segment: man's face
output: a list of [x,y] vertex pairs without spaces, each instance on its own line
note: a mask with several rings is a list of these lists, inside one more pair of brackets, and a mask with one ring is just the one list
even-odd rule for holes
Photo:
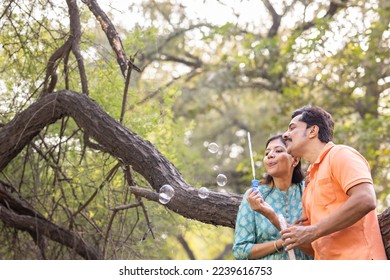
[[307,125],[306,123],[299,120],[300,119],[302,115],[298,115],[292,119],[289,124],[288,129],[283,135],[283,138],[286,139],[287,152],[291,154],[292,156],[297,157],[303,157],[303,151],[308,139],[306,131],[307,131]]

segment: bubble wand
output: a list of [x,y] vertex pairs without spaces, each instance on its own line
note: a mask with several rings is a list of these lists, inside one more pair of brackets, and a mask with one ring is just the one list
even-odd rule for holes
[[259,180],[255,179],[255,170],[253,157],[251,141],[250,134],[250,132],[247,133],[248,139],[248,143],[250,155],[252,171],[253,176],[252,185],[252,189],[253,191],[257,189],[259,182]]
[[[283,215],[282,214],[278,214],[278,219],[280,224],[281,230],[283,230],[287,228],[287,223]],[[292,249],[288,251],[287,252],[290,260],[296,260],[295,254],[293,249]]]

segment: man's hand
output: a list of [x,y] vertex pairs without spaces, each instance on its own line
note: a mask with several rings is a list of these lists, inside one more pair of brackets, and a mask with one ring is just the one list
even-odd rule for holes
[[311,243],[313,241],[317,238],[315,226],[314,226],[293,225],[281,231],[282,239],[284,241],[283,245],[284,245],[287,251],[295,248],[299,248],[300,249],[308,247]]

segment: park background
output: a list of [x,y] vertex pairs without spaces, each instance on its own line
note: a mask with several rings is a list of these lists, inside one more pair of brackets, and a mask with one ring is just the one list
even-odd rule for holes
[[[102,0],[24,1],[5,0],[0,10],[0,203],[3,210],[0,216],[0,259],[181,259],[232,259],[231,250],[235,215],[241,196],[250,185],[252,175],[247,136],[251,134],[257,179],[265,172],[262,163],[265,141],[269,136],[286,130],[293,110],[307,104],[318,105],[329,111],[335,119],[335,142],[352,146],[365,156],[371,165],[380,214],[390,206],[390,2],[385,0],[291,0],[117,1]],[[170,185],[174,190],[173,197],[161,203],[159,192],[162,185]],[[38,116],[50,103],[73,101],[52,109],[53,114]],[[224,174],[228,182],[217,184],[217,174]]]

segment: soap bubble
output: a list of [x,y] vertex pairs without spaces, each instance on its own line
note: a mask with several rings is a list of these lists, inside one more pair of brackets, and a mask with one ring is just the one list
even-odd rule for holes
[[219,148],[219,147],[216,143],[212,142],[214,143],[210,143],[208,146],[208,150],[210,153],[214,153],[213,154],[218,152]]
[[203,199],[207,198],[209,195],[209,190],[205,187],[201,187],[198,192],[198,196]]
[[166,184],[161,187],[159,193],[159,199],[160,203],[165,204],[167,204],[171,199],[174,195],[174,188],[173,190],[172,186]]
[[160,193],[159,196],[159,202],[162,204],[167,204],[170,200],[170,199],[166,193]]
[[227,177],[223,174],[219,174],[216,179],[218,185],[221,186],[221,187],[226,185],[227,181]]

